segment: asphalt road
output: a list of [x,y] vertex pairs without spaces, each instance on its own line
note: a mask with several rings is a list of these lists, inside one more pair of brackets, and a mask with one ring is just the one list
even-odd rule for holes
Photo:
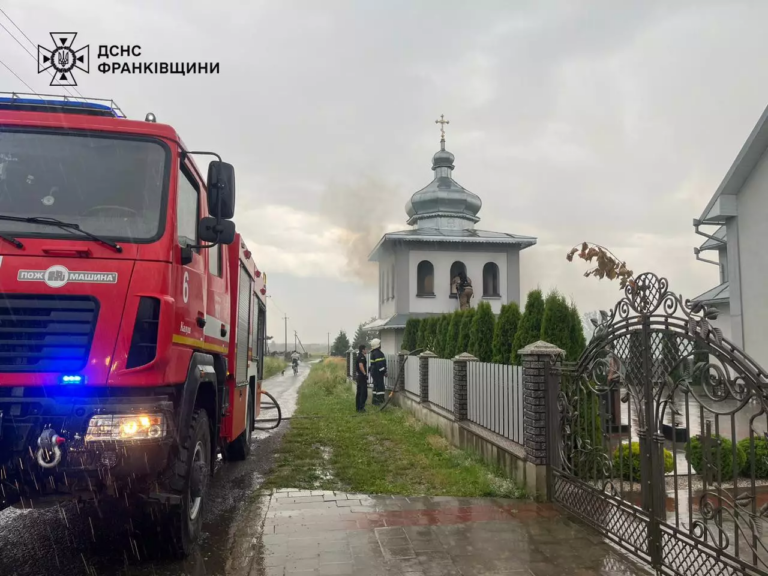
[[[0,576],[223,576],[229,550],[241,516],[272,464],[274,454],[288,425],[284,422],[277,430],[269,432],[255,431],[251,438],[252,454],[245,462],[220,464],[210,486],[208,505],[204,513],[203,533],[197,552],[182,562],[170,560],[166,541],[151,522],[139,527],[124,505],[101,506],[100,511],[90,505],[78,511],[73,504],[46,510],[22,510],[10,509],[0,512]],[[284,375],[278,375],[264,382],[264,389],[273,394],[281,405],[283,417],[290,416],[295,408],[298,388],[310,369],[307,364],[301,364],[298,377],[294,375],[289,367]],[[264,411],[262,418],[272,418],[275,411]]]

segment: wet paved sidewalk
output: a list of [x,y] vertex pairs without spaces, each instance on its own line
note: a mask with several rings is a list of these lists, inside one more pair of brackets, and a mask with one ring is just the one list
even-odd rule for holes
[[281,490],[262,498],[259,521],[263,523],[263,534],[248,539],[250,551],[240,547],[239,571],[248,576],[328,575],[388,576],[392,575],[435,576],[515,575],[520,576],[585,576],[589,575],[624,576],[647,574],[614,551],[593,531],[561,515],[553,507],[524,501],[430,497],[411,498],[361,495],[318,491]]

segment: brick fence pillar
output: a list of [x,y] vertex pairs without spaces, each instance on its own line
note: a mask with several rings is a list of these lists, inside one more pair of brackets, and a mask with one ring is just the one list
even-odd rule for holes
[[528,461],[536,465],[548,465],[548,442],[549,436],[548,425],[555,425],[548,422],[548,415],[547,392],[549,367],[564,356],[565,352],[556,346],[543,341],[538,341],[527,346],[517,353],[522,357],[523,369],[524,424],[524,445]]
[[428,380],[429,368],[429,358],[436,358],[437,356],[433,353],[427,350],[419,355],[419,365],[420,401],[421,403],[425,403],[429,401],[429,389],[428,385],[429,379]]
[[457,356],[453,360],[453,405],[454,419],[459,421],[468,419],[467,399],[468,363],[479,360],[471,354],[465,352]]

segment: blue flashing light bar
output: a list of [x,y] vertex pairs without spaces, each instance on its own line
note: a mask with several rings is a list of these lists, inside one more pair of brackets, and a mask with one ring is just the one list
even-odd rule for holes
[[119,106],[112,100],[77,98],[55,95],[44,95],[0,92],[0,110],[7,110],[41,112],[54,112],[120,118],[127,118]]
[[63,375],[60,379],[61,384],[75,385],[79,384],[83,384],[85,379],[82,375]]

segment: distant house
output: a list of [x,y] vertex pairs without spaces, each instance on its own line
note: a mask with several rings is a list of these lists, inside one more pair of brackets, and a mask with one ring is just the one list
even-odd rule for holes
[[722,314],[714,324],[722,329],[725,337],[743,349],[764,367],[768,366],[768,108],[766,108],[724,179],[698,219],[693,222],[697,233],[708,239],[694,251],[698,259],[718,265],[720,270],[719,284],[693,300],[716,306]]
[[411,229],[385,234],[371,252],[369,259],[379,264],[379,313],[377,319],[363,329],[380,331],[383,352],[390,354],[400,350],[406,321],[410,318],[423,318],[455,311],[459,306],[457,295],[451,281],[461,269],[472,280],[474,293],[470,306],[475,307],[479,301],[488,301],[497,315],[503,303],[520,301],[519,251],[536,244],[536,238],[505,233],[477,230],[474,226],[480,219],[477,215],[482,205],[481,199],[452,179],[455,155],[445,150],[445,141],[441,138],[441,149],[433,157],[432,166],[435,176],[431,183],[413,195],[405,207]]

